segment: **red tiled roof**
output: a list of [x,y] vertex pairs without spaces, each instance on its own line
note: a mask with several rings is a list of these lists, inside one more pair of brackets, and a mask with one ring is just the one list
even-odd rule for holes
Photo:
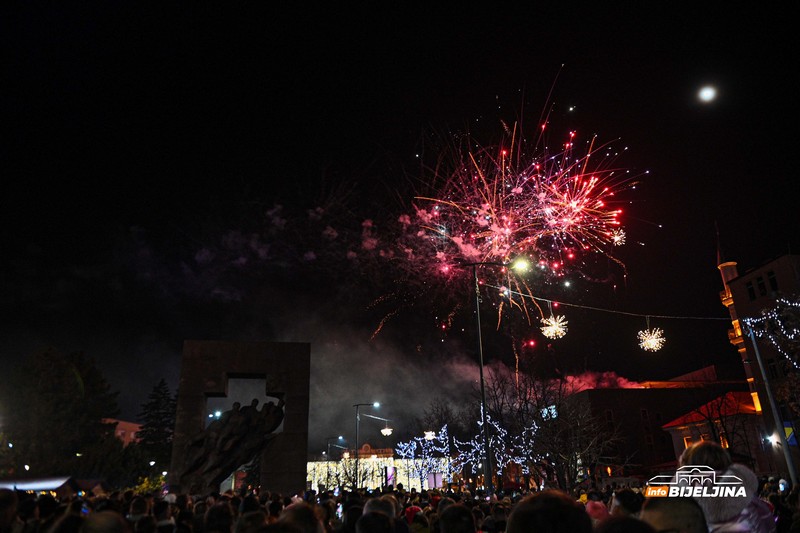
[[729,392],[682,416],[662,426],[663,429],[677,426],[707,422],[711,420],[715,420],[725,416],[730,416],[738,414],[746,414],[744,415],[756,414],[756,410],[749,392],[736,391],[738,392]]

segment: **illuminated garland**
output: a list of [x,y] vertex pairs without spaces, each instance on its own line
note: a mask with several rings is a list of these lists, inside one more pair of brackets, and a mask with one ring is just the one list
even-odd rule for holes
[[798,370],[800,370],[800,365],[797,358],[800,351],[800,299],[793,301],[781,297],[776,302],[776,307],[762,311],[762,316],[758,318],[746,318],[742,320],[754,336],[768,340],[771,346]]

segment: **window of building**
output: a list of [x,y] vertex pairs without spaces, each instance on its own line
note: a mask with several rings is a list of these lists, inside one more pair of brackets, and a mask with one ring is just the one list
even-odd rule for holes
[[769,271],[768,273],[767,271],[767,277],[768,281],[771,291],[776,292],[780,289],[778,289],[778,284],[777,279],[774,272],[773,271]]
[[749,281],[746,283],[746,287],[749,299],[752,301],[755,300],[756,296],[754,288],[753,283]]
[[762,276],[757,276],[756,281],[760,297],[761,296],[766,296],[767,292],[766,285]]

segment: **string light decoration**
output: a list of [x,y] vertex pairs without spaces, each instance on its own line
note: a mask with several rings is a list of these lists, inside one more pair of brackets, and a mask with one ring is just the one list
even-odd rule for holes
[[647,329],[638,332],[639,347],[646,351],[656,352],[662,348],[666,341],[663,335],[663,331],[659,328],[650,329],[649,318],[647,316]]
[[566,334],[568,322],[563,315],[557,315],[555,316],[551,315],[550,317],[541,319],[544,325],[541,329],[543,335],[548,338],[553,339],[557,339],[562,337]]
[[757,337],[767,340],[773,348],[787,360],[795,369],[800,370],[800,364],[797,359],[800,348],[800,299],[793,301],[783,298],[778,298],[774,308],[763,310],[760,318],[743,318],[743,322],[753,333]]

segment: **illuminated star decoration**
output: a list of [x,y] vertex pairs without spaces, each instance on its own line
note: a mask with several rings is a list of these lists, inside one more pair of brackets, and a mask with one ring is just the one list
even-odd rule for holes
[[644,350],[654,352],[660,350],[663,346],[665,342],[665,338],[663,336],[663,331],[657,327],[653,329],[647,329],[638,332],[639,346]]
[[552,315],[548,318],[543,318],[541,322],[545,325],[541,329],[543,335],[551,339],[557,339],[562,337],[566,334],[568,322],[563,315],[558,315],[554,316]]

